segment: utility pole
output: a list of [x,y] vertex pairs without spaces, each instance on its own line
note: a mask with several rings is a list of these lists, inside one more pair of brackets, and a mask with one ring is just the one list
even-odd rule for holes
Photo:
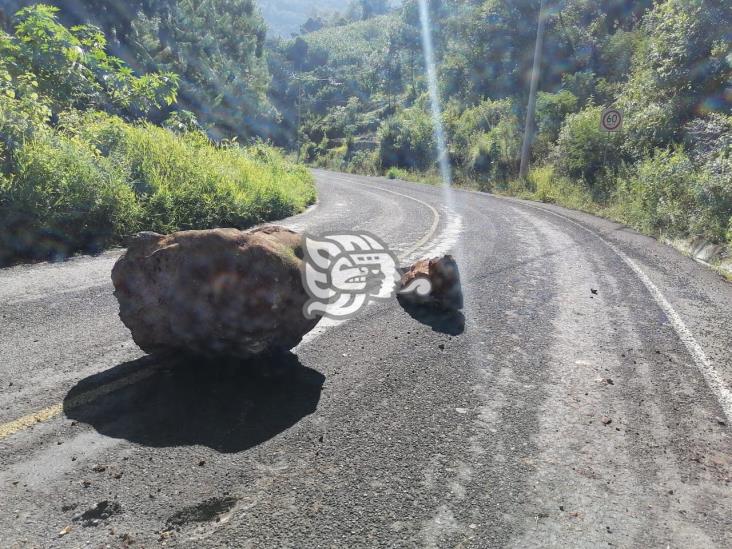
[[519,177],[524,180],[528,173],[530,159],[531,147],[534,132],[536,100],[537,90],[540,77],[541,63],[546,16],[544,8],[545,0],[540,0],[540,5],[533,63],[530,85],[530,90],[526,116],[523,142],[521,154]]

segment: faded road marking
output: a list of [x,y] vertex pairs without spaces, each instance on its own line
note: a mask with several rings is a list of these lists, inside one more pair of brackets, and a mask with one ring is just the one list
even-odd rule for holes
[[[72,409],[92,402],[96,399],[149,377],[158,370],[160,366],[150,365],[144,370],[101,386],[76,396],[66,402],[65,409]],[[399,260],[405,260],[413,253],[423,247],[434,237],[440,222],[439,212],[432,205],[411,196],[353,180],[331,176],[332,179],[351,184],[355,183],[376,190],[382,191],[409,199],[421,204],[428,208],[433,216],[433,221],[429,230],[414,244],[399,256]],[[62,414],[64,409],[64,404],[55,404],[39,411],[22,417],[7,423],[0,425],[0,440],[40,423],[50,420]],[[458,215],[448,213],[448,226],[445,237],[435,244],[440,250],[450,247],[455,243],[462,228],[462,218]],[[317,338],[329,329],[342,323],[344,321],[331,321],[323,318],[314,329],[304,336],[298,347],[310,342]],[[315,208],[317,204],[310,208]]]
[[439,225],[440,217],[439,213],[436,208],[426,202],[411,196],[401,193],[355,180],[341,177],[332,177],[332,179],[348,183],[355,183],[373,189],[381,191],[409,199],[422,205],[429,209],[434,217],[431,226],[421,239],[400,255],[398,259],[403,260],[407,258],[414,252],[426,244],[434,235]]
[[668,317],[677,335],[689,352],[703,378],[717,400],[728,421],[732,423],[732,393],[714,367],[702,348],[677,312],[655,284],[651,280],[643,270],[629,257],[612,243],[596,232],[566,216],[542,207],[513,200],[506,199],[558,217],[578,227],[596,237],[606,245],[631,268],[645,286],[655,301]]
[[[88,404],[101,397],[150,377],[160,369],[161,365],[149,365],[143,370],[80,394],[68,400],[65,405],[66,409],[73,409]],[[22,417],[10,422],[0,425],[0,441],[20,431],[54,418],[62,414],[65,406],[59,403]]]

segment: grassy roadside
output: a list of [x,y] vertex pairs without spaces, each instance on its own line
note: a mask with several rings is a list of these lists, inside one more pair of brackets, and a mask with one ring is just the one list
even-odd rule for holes
[[77,113],[68,113],[56,129],[44,128],[15,150],[4,174],[0,175],[0,265],[27,259],[59,259],[77,252],[96,252],[123,242],[125,237],[143,230],[164,232],[225,226],[243,228],[295,214],[314,202],[316,195],[312,176],[306,168],[289,162],[280,151],[263,144],[241,147],[235,144],[215,145],[199,132],[178,133],[147,123],[130,124],[116,117],[97,113]]
[[[633,192],[631,184],[620,185],[620,191],[604,202],[595,199],[587,188],[565,177],[557,176],[550,165],[532,169],[526,182],[515,179],[503,184],[492,186],[458,175],[454,182],[455,187],[471,190],[488,191],[500,196],[506,196],[555,205],[587,213],[623,224],[674,247],[685,255],[693,257],[691,250],[693,241],[720,245],[723,249],[721,256],[705,264],[732,282],[732,234],[725,234],[726,238],[715,238],[705,235],[704,225],[714,225],[712,216],[693,203],[687,196],[674,196],[667,193],[659,197],[650,197],[646,186],[643,193]],[[422,172],[393,168],[383,174],[389,179],[397,179],[433,185],[441,184],[440,176],[435,172]],[[661,178],[664,185],[668,185],[670,178],[661,171],[646,175]],[[683,230],[688,222],[688,217],[695,217],[694,233]],[[711,233],[720,234],[718,227],[713,227]]]

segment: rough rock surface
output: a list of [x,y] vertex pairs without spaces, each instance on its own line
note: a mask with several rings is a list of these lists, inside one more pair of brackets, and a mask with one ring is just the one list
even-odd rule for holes
[[426,295],[422,295],[418,292],[400,293],[398,298],[406,303],[420,305],[432,306],[448,310],[457,310],[463,308],[463,297],[458,266],[452,255],[446,255],[442,257],[429,258],[420,260],[403,270],[400,285],[402,289],[409,288],[417,279],[427,279],[431,285],[431,291]]
[[200,231],[184,231],[165,236],[154,233],[141,233],[134,238],[125,254],[117,261],[111,274],[120,308],[120,318],[130,330],[137,345],[149,353],[171,350],[182,350],[211,356],[224,355],[246,358],[259,354],[283,352],[297,345],[318,319],[306,319],[301,310],[308,297],[301,280],[302,251],[300,235],[283,227],[266,226],[252,230],[220,229]]

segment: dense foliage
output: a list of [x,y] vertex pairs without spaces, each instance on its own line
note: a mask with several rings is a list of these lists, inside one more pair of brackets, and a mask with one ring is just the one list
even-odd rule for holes
[[247,227],[262,221],[284,217],[299,211],[315,199],[311,177],[303,167],[294,167],[273,147],[260,143],[241,148],[234,139],[215,144],[201,129],[192,112],[174,111],[160,128],[146,119],[152,111],[159,113],[175,105],[178,74],[151,72],[137,76],[123,61],[106,53],[104,35],[98,28],[86,25],[67,28],[58,21],[56,8],[38,4],[17,12],[13,34],[0,32],[0,258],[0,265],[21,257],[64,257],[78,250],[98,251],[140,230],[169,231],[218,226]]
[[[267,98],[269,79],[263,48],[267,28],[253,0],[208,0],[204,2],[191,0],[46,0],[59,8],[58,16],[64,25],[70,27],[81,24],[93,24],[100,29],[93,39],[109,37],[108,50],[139,72],[175,74],[179,83],[178,108],[195,112],[198,119],[213,138],[267,134],[278,119]],[[18,6],[37,4],[37,0],[8,0],[8,6],[0,9],[7,20]],[[152,119],[159,122],[166,117],[170,109],[151,114]]]
[[[433,0],[429,2],[450,158],[457,178],[465,183],[578,206],[591,204],[594,211],[603,210],[650,232],[680,235],[700,235],[722,242],[732,230],[732,135],[732,53],[729,30],[732,26],[732,4],[723,0],[647,0],[630,3],[617,0],[568,0],[547,4],[547,30],[543,53],[532,161],[537,170],[528,181],[516,183],[539,5],[539,0]],[[299,115],[291,108],[289,118],[294,121],[281,141],[299,147],[304,159],[321,165],[373,173],[401,170],[431,172],[436,158],[426,91],[417,1],[407,0],[400,10],[350,24],[322,19],[320,25],[297,38],[272,44],[273,94],[277,106],[298,105]],[[599,128],[601,110],[611,105],[622,109],[626,116],[621,132],[608,135]]]

